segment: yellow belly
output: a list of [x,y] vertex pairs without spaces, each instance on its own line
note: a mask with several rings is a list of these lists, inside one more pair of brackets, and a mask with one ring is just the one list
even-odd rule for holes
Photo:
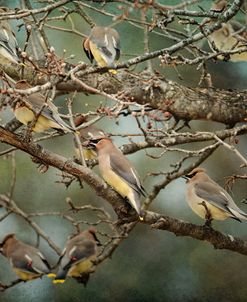
[[[107,67],[108,65],[106,61],[105,61],[97,47],[94,43],[90,42],[90,49],[92,53],[95,60],[100,67]],[[115,75],[116,73],[117,75],[117,71],[113,69],[109,69],[109,72]]]
[[112,171],[108,171],[101,171],[103,177],[106,182],[116,191],[123,197],[128,197],[128,199],[131,194],[132,196],[132,188],[120,177]]
[[41,276],[40,274],[37,274],[25,272],[15,268],[13,269],[16,274],[20,279],[25,281],[28,280],[32,280],[37,278]]
[[17,108],[16,108],[14,112],[15,114],[16,119],[18,119],[21,123],[26,125],[33,120],[35,116],[33,112],[29,109],[25,107],[19,107]]
[[[20,107],[15,109],[15,117],[23,124],[27,125],[34,120],[35,116],[35,115],[32,110],[31,110],[26,107]],[[33,129],[34,132],[43,132],[51,128],[62,128],[57,123],[52,121],[41,115],[40,115]]]
[[210,213],[212,219],[219,220],[224,220],[229,217],[231,216],[230,213],[227,212],[209,203],[210,202],[203,201],[203,199],[196,197],[193,193],[193,198],[187,198],[188,203],[192,210],[200,217],[204,219],[206,218],[207,210],[206,212],[205,206],[201,203],[204,202],[207,208]]
[[80,262],[72,267],[69,271],[67,275],[71,277],[79,277],[82,273],[86,273],[89,272],[93,265],[92,261],[96,259],[96,258],[97,257],[93,256],[84,261]]
[[140,199],[135,191],[120,177],[112,171],[106,170],[106,171],[102,169],[101,172],[102,176],[107,183],[124,198],[127,197],[130,204],[136,211],[140,216],[140,210],[141,206],[140,203]]
[[[227,212],[220,209],[212,205],[207,202],[205,202],[206,206],[209,211],[212,218],[212,219],[219,220],[224,220],[230,216]],[[206,215],[206,210],[204,206],[203,205],[199,205],[197,206],[192,208],[193,211],[198,214],[201,218],[205,219]]]

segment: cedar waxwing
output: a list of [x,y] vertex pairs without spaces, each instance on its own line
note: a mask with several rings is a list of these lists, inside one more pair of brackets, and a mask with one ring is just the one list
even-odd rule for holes
[[[15,116],[17,120],[26,125],[27,125],[34,120],[36,115],[38,115],[38,118],[32,130],[35,132],[43,132],[50,128],[54,128],[58,130],[62,130],[64,132],[71,132],[74,130],[70,126],[65,123],[60,117],[56,106],[52,102],[48,100],[40,93],[34,93],[27,96],[23,96],[22,99],[15,102],[13,107]],[[24,90],[32,87],[24,80],[22,80],[16,83],[15,88]]]
[[110,138],[102,138],[104,139],[91,140],[88,145],[89,147],[93,147],[96,149],[98,157],[100,171],[103,178],[107,183],[123,197],[125,198],[127,197],[130,204],[135,210],[138,214],[142,221],[143,214],[141,212],[141,208],[140,199],[141,195],[145,196],[145,190],[141,184],[139,177],[135,169],[126,157],[122,153],[112,142]]
[[[229,51],[235,49],[240,49],[247,46],[247,34],[246,29],[245,31],[243,26],[237,22],[231,21],[221,25],[221,28],[215,31],[208,37],[209,41],[214,43],[214,44],[219,51]],[[213,3],[211,10],[221,12],[227,7],[227,0],[218,0]],[[243,61],[247,61],[247,51],[241,53],[237,53],[230,55],[230,61],[234,62]],[[224,60],[224,56],[220,55],[219,58]],[[210,42],[210,47],[214,50]]]
[[[92,63],[94,58],[100,67],[109,67],[113,66],[114,62],[118,60],[120,56],[120,38],[118,33],[115,29],[107,27],[103,27],[95,26],[91,31],[89,37],[84,40],[83,45],[84,50],[88,58]],[[113,70],[109,71],[116,74],[117,72]]]
[[208,176],[203,168],[197,167],[188,174],[183,177],[187,179],[187,201],[192,210],[198,215],[202,218],[207,220],[206,224],[210,223],[212,219],[219,220],[224,220],[229,217],[237,220],[241,222],[241,219],[246,220],[247,218],[247,214],[237,207],[231,196],[220,186],[215,182]]
[[[5,64],[12,63],[18,64],[19,62],[19,48],[15,35],[12,30],[7,20],[1,20],[0,23],[0,60],[1,64]],[[0,15],[9,11],[9,9],[5,7],[0,7]]]
[[[79,137],[80,141],[82,144],[91,139],[96,139],[104,137],[106,137],[106,135],[103,130],[102,130],[98,128],[94,125],[91,125],[87,127],[79,130]],[[96,158],[97,154],[96,153],[93,149],[88,149],[82,146],[83,155],[85,160],[90,160]],[[80,126],[83,123],[87,122],[87,119],[83,116],[79,116],[75,118],[74,122],[76,127]],[[78,145],[77,144],[76,140],[74,140],[75,145],[75,149],[76,155],[78,159],[80,158]]]
[[92,262],[96,260],[97,252],[97,245],[100,245],[100,243],[96,236],[96,230],[93,228],[89,228],[88,230],[84,231],[77,235],[67,241],[66,246],[61,256],[59,265],[59,269],[53,283],[64,283],[67,276],[72,277],[81,277],[82,275],[89,274],[94,264]]
[[45,274],[49,274],[50,270],[50,265],[40,251],[36,248],[30,245],[26,244],[19,240],[15,238],[15,234],[10,234],[5,237],[3,241],[0,245],[3,255],[8,259],[14,271],[21,280],[25,281],[34,279],[40,277]]

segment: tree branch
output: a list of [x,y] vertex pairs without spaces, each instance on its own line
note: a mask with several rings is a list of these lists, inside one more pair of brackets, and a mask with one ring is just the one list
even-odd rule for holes
[[220,232],[213,229],[208,228],[204,226],[200,226],[180,220],[163,215],[148,211],[144,219],[143,223],[151,225],[153,228],[158,229],[165,230],[173,233],[177,236],[185,236],[193,238],[198,240],[205,241],[213,245],[215,249],[224,249],[236,252],[240,254],[247,255],[247,242],[241,239],[228,234],[228,235],[223,234]]

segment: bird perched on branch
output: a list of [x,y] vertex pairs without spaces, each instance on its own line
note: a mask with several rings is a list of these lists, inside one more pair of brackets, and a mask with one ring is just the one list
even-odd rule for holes
[[[114,29],[109,27],[105,27],[95,26],[91,31],[91,33],[88,38],[85,39],[83,43],[83,47],[86,54],[92,64],[94,59],[100,67],[111,67],[115,64],[113,63],[118,60],[120,56],[120,38],[118,32]],[[112,73],[115,74],[118,73],[114,70],[108,70]]]
[[[19,55],[19,48],[14,32],[13,32],[9,23],[7,20],[1,20],[0,23],[0,64],[6,64],[13,63],[18,64],[20,60]],[[4,7],[0,7],[0,16],[5,13],[10,12],[9,8]]]
[[48,262],[42,253],[36,248],[30,245],[24,243],[20,240],[16,239],[15,234],[10,234],[5,237],[0,245],[1,252],[9,261],[14,271],[21,280],[26,281],[38,278],[45,274],[49,275],[50,271],[50,266]]
[[129,161],[122,153],[112,142],[110,138],[101,138],[99,139],[94,139],[89,141],[88,146],[95,149],[98,155],[99,167],[102,176],[105,181],[115,190],[123,197],[128,199],[129,204],[133,207],[139,216],[142,221],[143,218],[143,214],[141,210],[141,206],[140,199],[141,195],[145,196],[145,190],[141,184],[140,179],[134,167]]
[[224,220],[229,217],[239,221],[247,219],[247,214],[237,207],[231,196],[220,186],[209,177],[206,173],[205,169],[197,167],[188,174],[183,177],[187,179],[187,194],[186,192],[187,201],[192,210],[199,216],[204,219],[206,219],[206,225],[210,225],[213,219],[218,220]]
[[[77,235],[67,241],[66,246],[59,261],[59,269],[53,282],[54,283],[64,283],[67,277],[77,277],[88,276],[91,271],[94,264],[92,262],[96,260],[97,254],[97,245],[101,245],[99,241],[96,236],[96,230],[93,228],[89,228],[88,230],[84,231]],[[86,277],[86,282],[88,279]]]
[[[83,145],[85,142],[91,139],[95,139],[102,138],[107,136],[104,132],[104,131],[100,129],[93,124],[91,125],[86,127],[79,130],[79,138],[82,145],[82,149],[84,158],[86,160],[90,160],[96,158],[97,155],[95,151],[91,149],[85,148]],[[76,127],[78,127],[84,123],[86,123],[89,121],[83,116],[79,116],[75,118],[74,123]],[[75,149],[76,155],[78,159],[80,158],[78,145],[76,141],[77,140],[74,141],[75,145]]]
[[[34,124],[32,130],[35,132],[43,132],[48,129],[53,128],[59,130],[63,132],[71,132],[74,130],[63,121],[59,115],[57,108],[53,103],[45,98],[45,96],[40,93],[33,93],[25,96],[23,96],[13,103],[13,109],[15,116],[17,120],[26,125],[34,121]],[[15,86],[16,89],[25,90],[33,87],[24,80],[20,80],[22,81],[17,82]]]
[[[229,21],[226,23],[222,23],[221,28],[215,31],[208,36],[209,45],[214,52],[217,48],[218,51],[226,52],[232,50],[238,49],[240,52],[233,54],[229,55],[229,60],[233,62],[243,61],[247,61],[247,50],[242,52],[240,50],[247,47],[247,34],[246,27],[235,21]],[[227,6],[227,0],[217,0],[212,4],[211,10],[217,12],[224,12]],[[224,60],[225,56],[221,55],[220,54],[219,58]]]

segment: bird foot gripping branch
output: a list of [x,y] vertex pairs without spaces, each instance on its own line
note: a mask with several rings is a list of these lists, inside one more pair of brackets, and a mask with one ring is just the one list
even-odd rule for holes
[[205,169],[197,167],[184,177],[187,178],[187,199],[188,203],[191,208],[197,215],[206,220],[207,224],[211,224],[212,219],[219,220],[224,220],[228,218],[232,218],[238,221],[247,220],[247,214],[237,207],[231,196],[220,186],[209,177],[206,173]]
[[90,139],[85,145],[87,148],[94,149],[97,153],[99,165],[99,169],[103,178],[106,182],[109,185],[124,198],[127,198],[128,202],[137,213],[140,219],[143,220],[142,216],[141,205],[140,199],[141,195],[145,196],[145,190],[142,185],[139,177],[134,167],[118,148],[114,145],[111,139],[107,137]]

